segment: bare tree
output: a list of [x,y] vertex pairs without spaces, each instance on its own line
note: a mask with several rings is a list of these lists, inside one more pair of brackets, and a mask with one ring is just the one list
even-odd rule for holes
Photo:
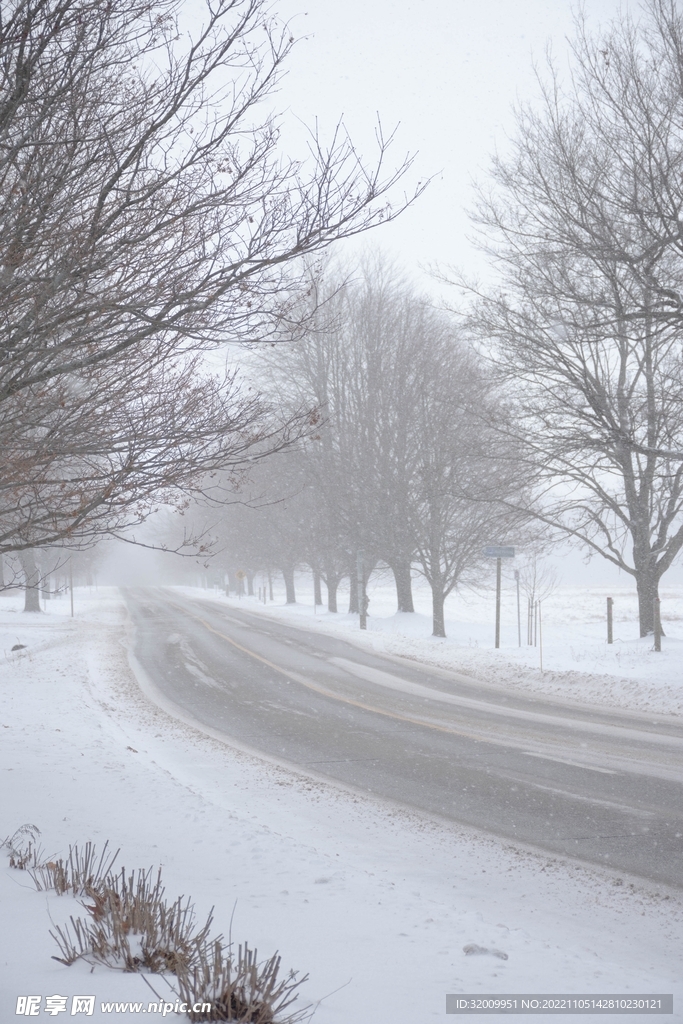
[[529,552],[521,563],[517,571],[520,586],[527,599],[527,642],[530,646],[536,642],[534,636],[537,625],[538,604],[552,595],[557,585],[557,574],[554,568],[543,563],[536,551]]
[[413,382],[414,405],[412,443],[415,470],[411,484],[411,523],[420,567],[432,590],[433,636],[445,637],[444,601],[455,588],[473,584],[480,578],[484,545],[505,542],[514,523],[505,510],[505,502],[519,498],[523,490],[511,452],[502,451],[495,434],[486,421],[500,413],[479,361],[458,337],[448,319],[433,313],[425,318],[421,337],[423,345]]
[[333,271],[321,274],[319,268],[313,268],[307,304],[312,313],[304,336],[294,343],[265,352],[262,363],[267,393],[279,395],[284,407],[283,416],[306,410],[313,429],[304,451],[305,480],[300,485],[310,490],[305,510],[307,530],[300,554],[327,583],[329,611],[337,612],[337,588],[347,574],[350,579],[350,611],[357,611],[356,568],[358,550],[372,547],[367,506],[369,476],[366,462],[359,458],[357,400],[352,381],[353,344],[349,345],[348,324],[350,313],[348,288],[342,277]]
[[651,0],[639,24],[623,17],[601,37],[592,38],[581,22],[574,48],[574,72],[566,88],[555,74],[543,90],[541,108],[521,108],[511,156],[494,161],[491,188],[481,191],[478,217],[502,280],[500,290],[482,297],[470,323],[489,347],[518,404],[518,438],[525,444],[528,473],[539,481],[537,513],[542,521],[572,537],[634,577],[638,593],[641,636],[651,632],[659,582],[683,546],[683,386],[679,300],[683,284],[683,139],[681,135],[683,54],[683,16],[670,0]]
[[518,483],[511,484],[510,444],[505,454],[483,412],[494,418],[501,412],[474,352],[459,340],[451,319],[414,292],[381,257],[367,258],[356,275],[335,273],[314,283],[319,296],[314,324],[298,344],[277,349],[268,361],[274,377],[271,387],[298,409],[318,410],[321,420],[314,437],[305,445],[304,460],[319,506],[325,510],[327,529],[318,527],[319,561],[324,567],[327,557],[335,568],[334,583],[344,570],[350,576],[352,611],[359,606],[354,586],[360,561],[365,579],[375,566],[389,565],[395,577],[399,611],[413,611],[411,576],[416,559],[433,590],[435,635],[444,636],[443,603],[453,588],[468,580],[480,562],[482,546],[500,540],[510,524],[497,498],[521,492]]
[[349,312],[345,319],[345,343],[356,352],[352,391],[355,396],[354,412],[359,460],[366,469],[363,477],[367,519],[372,525],[377,555],[391,570],[395,581],[398,612],[414,612],[411,571],[417,549],[412,524],[413,479],[415,471],[415,391],[416,367],[420,365],[424,346],[430,342],[424,329],[425,317],[429,318],[428,303],[411,288],[391,264],[381,254],[375,253],[363,263],[360,277],[349,296]]
[[313,409],[320,420],[315,441],[307,446],[307,464],[316,489],[321,570],[333,595],[343,574],[351,576],[351,610],[357,610],[354,587],[359,552],[366,570],[382,561],[391,567],[396,582],[399,611],[413,611],[410,570],[415,551],[409,512],[411,468],[408,447],[412,402],[412,368],[421,343],[415,332],[424,304],[384,258],[377,254],[367,256],[355,273],[348,268],[332,267],[313,283],[311,300],[317,311],[300,343],[279,349],[269,358],[276,390],[288,396],[294,410]]
[[557,586],[557,574],[554,568],[543,563],[537,552],[531,551],[519,564],[519,575],[520,587],[531,603],[548,598],[555,590]]
[[207,475],[230,467],[235,472],[267,452],[287,445],[300,430],[292,419],[286,426],[277,422],[264,403],[242,383],[236,372],[218,378],[199,372],[196,358],[142,372],[125,364],[106,370],[101,365],[73,376],[70,381],[52,382],[41,389],[39,402],[23,393],[12,402],[14,414],[8,422],[0,422],[0,445],[3,451],[0,484],[0,552],[64,543],[72,547],[90,543],[105,532],[118,537],[145,519],[160,504],[182,505],[205,486]]
[[[246,479],[242,481],[239,495],[230,503],[224,502],[218,507],[210,505],[203,511],[210,524],[206,532],[211,535],[217,563],[225,567],[244,570],[253,594],[253,578],[259,572],[281,572],[285,584],[287,604],[296,604],[295,571],[315,564],[314,536],[311,529],[315,514],[304,452],[299,447],[271,455],[264,461],[253,464]],[[194,508],[191,514],[197,515],[198,509]]]
[[384,173],[388,141],[379,131],[379,157],[372,168],[363,164],[340,125],[327,146],[314,134],[304,163],[285,159],[278,150],[278,124],[263,110],[294,44],[288,30],[269,16],[264,0],[222,0],[206,5],[203,25],[186,30],[179,0],[9,0],[0,17],[0,441],[0,552],[58,543],[85,544],[103,531],[118,533],[162,502],[183,500],[206,474],[235,467],[284,440],[266,421],[262,406],[229,375],[220,381],[203,372],[195,353],[212,345],[290,337],[303,272],[296,268],[303,257],[396,215],[406,201],[391,209],[385,198],[411,162]]

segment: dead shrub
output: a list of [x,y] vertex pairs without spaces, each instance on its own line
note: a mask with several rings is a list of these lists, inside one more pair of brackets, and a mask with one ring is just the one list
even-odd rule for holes
[[13,835],[8,837],[0,843],[0,848],[8,848],[10,867],[31,872],[40,862],[42,857],[42,849],[36,844],[41,834],[37,826],[30,824],[24,824],[17,829]]
[[128,972],[176,973],[180,969],[194,968],[199,963],[212,921],[212,912],[200,930],[196,929],[194,907],[188,898],[180,897],[170,905],[165,901],[160,869],[154,880],[151,869],[127,874],[123,868],[118,875],[108,877],[102,885],[87,892],[89,901],[81,903],[91,916],[87,921],[70,919],[71,923],[50,933],[59,946],[62,955],[54,958],[68,965],[81,958],[91,963],[99,963]]
[[108,840],[98,855],[95,844],[69,847],[68,857],[43,862],[35,843],[41,832],[33,825],[24,825],[0,844],[9,850],[11,866],[27,870],[38,891],[51,890],[80,897],[87,918],[71,917],[68,923],[49,932],[59,947],[59,955],[52,958],[68,966],[79,960],[128,972],[145,972],[176,975],[175,994],[188,1005],[210,1004],[210,1010],[187,1011],[192,1022],[230,1021],[236,1024],[295,1024],[310,1015],[310,1007],[286,1013],[298,998],[298,988],[308,979],[291,970],[286,977],[280,977],[281,959],[277,954],[259,964],[256,950],[240,945],[236,957],[221,937],[209,938],[213,909],[203,925],[197,928],[194,905],[183,895],[170,904],[166,901],[160,868],[154,876],[153,869],[111,873],[119,851],[110,854]]
[[52,889],[60,895],[70,891],[74,896],[86,896],[98,891],[108,884],[113,866],[118,856],[119,850],[113,853],[108,852],[109,843],[107,840],[98,858],[96,846],[88,841],[84,847],[70,846],[67,858],[51,860],[45,863],[38,863],[28,871],[38,891]]
[[189,1006],[205,1003],[210,1005],[210,1010],[199,1011],[189,1010],[188,1014],[192,1022],[229,1021],[244,1024],[294,1024],[309,1013],[310,1008],[303,1008],[285,1016],[281,1016],[298,998],[297,988],[307,980],[308,974],[297,981],[297,972],[292,971],[284,978],[279,977],[281,959],[278,953],[259,964],[256,949],[240,945],[236,959],[223,948],[219,939],[203,950],[201,961],[193,970],[181,969],[178,973],[178,996]]

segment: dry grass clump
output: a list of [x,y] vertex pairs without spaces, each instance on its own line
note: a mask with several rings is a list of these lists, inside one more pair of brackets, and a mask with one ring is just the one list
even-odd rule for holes
[[201,927],[197,927],[194,907],[189,898],[181,897],[170,903],[166,899],[159,869],[154,877],[152,869],[112,873],[119,850],[112,854],[106,841],[99,856],[93,843],[70,847],[67,858],[44,861],[36,843],[41,832],[33,825],[24,825],[0,845],[9,849],[10,865],[27,871],[39,891],[52,890],[59,894],[70,893],[80,899],[88,917],[70,917],[69,923],[50,932],[61,954],[52,958],[68,966],[79,960],[128,972],[145,972],[176,977],[171,989],[186,1005],[209,1004],[211,1009],[187,1012],[191,1022],[228,1021],[237,1024],[295,1024],[310,1012],[305,1009],[284,1014],[298,998],[298,989],[308,976],[298,980],[296,971],[280,978],[281,958],[276,954],[260,964],[255,950],[239,945],[237,957],[222,936],[210,938],[213,910]]
[[8,847],[10,867],[22,870],[30,870],[40,863],[43,855],[42,849],[36,845],[41,834],[37,826],[30,824],[25,824],[19,827],[12,836],[8,836],[0,844],[0,848]]
[[75,845],[69,848],[67,859],[56,859],[35,865],[28,871],[38,891],[53,890],[59,894],[70,892],[75,896],[89,896],[107,885],[114,864],[118,856],[119,850],[113,853],[108,852],[109,844],[107,840],[98,858],[96,846],[88,841],[82,849]]
[[196,930],[194,908],[188,899],[181,897],[169,905],[165,899],[160,870],[154,880],[152,870],[132,872],[128,876],[123,868],[117,876],[110,875],[99,887],[91,889],[87,894],[89,901],[81,903],[89,914],[88,920],[70,918],[70,924],[51,932],[63,955],[54,958],[68,965],[81,958],[90,963],[98,963],[129,972],[176,973],[179,966],[193,966],[200,962],[201,951],[206,943],[212,919],[211,913],[201,929]]
[[244,1024],[295,1024],[310,1012],[306,1007],[282,1017],[283,1012],[294,1003],[298,996],[297,988],[307,980],[308,975],[297,981],[297,973],[292,971],[284,978],[279,978],[281,958],[276,954],[262,963],[258,962],[256,950],[251,950],[247,944],[238,947],[237,959],[227,954],[219,940],[203,951],[200,964],[191,971],[182,968],[178,973],[178,995],[189,1006],[207,1004],[211,1010],[187,1011],[192,1022],[219,1021],[244,1022]]

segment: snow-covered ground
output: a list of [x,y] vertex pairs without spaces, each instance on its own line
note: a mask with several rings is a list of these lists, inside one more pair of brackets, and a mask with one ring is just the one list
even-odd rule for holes
[[[541,645],[527,646],[526,607],[521,608],[522,646],[519,646],[516,594],[511,586],[503,590],[500,650],[494,650],[495,594],[468,591],[451,595],[446,602],[446,639],[433,638],[429,588],[414,586],[415,614],[396,614],[395,589],[387,582],[373,582],[368,589],[370,600],[367,634],[360,631],[358,616],[345,614],[347,594],[340,590],[339,614],[331,615],[320,605],[314,614],[311,578],[301,575],[297,581],[297,605],[284,605],[284,588],[276,581],[274,587],[274,602],[260,605],[257,598],[242,598],[241,606],[296,621],[303,619],[306,627],[340,633],[381,653],[394,654],[473,676],[482,682],[537,693],[547,693],[561,700],[606,705],[651,713],[683,715],[683,586],[662,588],[661,599],[663,629],[662,652],[654,652],[652,638],[640,639],[635,588],[559,587],[541,605]],[[237,598],[226,599],[218,589],[183,588],[185,593],[231,603]],[[606,600],[610,595],[614,602],[613,644],[607,645]],[[264,582],[257,577],[256,589]]]
[[[315,1024],[420,1024],[444,1016],[446,993],[585,992],[675,993],[674,1019],[683,1020],[683,898],[677,892],[532,852],[299,776],[235,750],[172,719],[143,697],[127,663],[125,610],[116,591],[76,592],[76,616],[72,621],[65,599],[50,601],[47,614],[23,615],[15,598],[0,601],[0,768],[3,780],[0,833],[5,836],[27,821],[39,826],[46,855],[64,855],[70,843],[92,841],[121,848],[120,863],[129,868],[162,865],[168,895],[192,894],[200,917],[215,905],[215,929],[257,946],[263,957],[279,948],[285,965],[310,973],[300,999],[317,1006]],[[0,935],[0,1020],[14,1019],[19,995],[97,997],[93,1019],[112,1019],[99,1008],[102,1001],[156,1000],[147,982],[165,999],[169,991],[163,978],[58,964],[48,928],[80,910],[74,899],[36,892],[24,872],[10,869],[1,851],[0,893],[4,926]],[[497,655],[484,648],[488,628],[477,626],[474,605],[457,626],[463,646],[398,635],[396,619],[382,632],[376,617],[366,641],[422,658],[423,647],[485,675],[498,665],[500,681],[513,663],[520,673],[529,652],[507,647]],[[669,638],[659,665],[668,682],[659,684],[646,650],[632,639],[633,623],[624,641],[633,662],[619,673],[643,694],[676,688]],[[599,622],[579,620],[581,601],[577,598],[570,642],[578,652],[585,636],[592,652],[585,663],[572,666],[595,676],[610,670],[612,651],[600,658]],[[561,628],[548,608],[548,659],[560,658]],[[508,955],[466,955],[463,948],[472,944]],[[552,671],[574,664],[567,654]],[[582,699],[593,691],[577,683]]]

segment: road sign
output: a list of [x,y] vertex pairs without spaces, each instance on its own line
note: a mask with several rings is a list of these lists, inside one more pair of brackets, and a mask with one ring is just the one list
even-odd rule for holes
[[512,546],[486,546],[482,552],[485,557],[500,558],[515,558],[515,548]]
[[242,570],[238,570],[235,575],[236,575],[237,579],[242,580],[244,580],[247,576],[246,572]]

